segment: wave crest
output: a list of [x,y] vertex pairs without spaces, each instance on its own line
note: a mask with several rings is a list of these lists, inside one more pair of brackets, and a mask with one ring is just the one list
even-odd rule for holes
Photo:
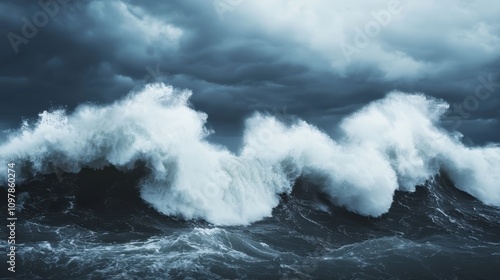
[[391,93],[386,98],[373,102],[344,120],[339,127],[341,132],[336,141],[302,119],[288,125],[273,117],[257,113],[246,121],[242,151],[236,155],[223,147],[209,143],[206,138],[212,132],[206,129],[207,115],[190,107],[189,98],[192,93],[161,84],[153,84],[113,104],[105,106],[81,105],[71,115],[62,110],[41,113],[35,125],[26,124],[0,146],[2,167],[10,160],[29,167],[32,173],[51,173],[56,168],[76,173],[85,167],[98,168],[111,165],[124,170],[133,168],[138,161],[144,162],[150,173],[140,184],[142,198],[159,211],[168,215],[178,215],[188,219],[201,218],[215,224],[247,224],[269,216],[279,202],[279,194],[290,193],[296,179],[300,176],[317,183],[332,202],[362,215],[379,216],[389,211],[395,190],[412,191],[443,169],[448,173],[458,188],[491,205],[500,206],[500,147],[471,148],[464,146],[455,134],[451,134],[439,127],[439,120],[449,106],[445,102],[418,94]]

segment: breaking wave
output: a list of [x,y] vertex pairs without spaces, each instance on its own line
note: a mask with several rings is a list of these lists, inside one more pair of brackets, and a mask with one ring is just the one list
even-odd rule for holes
[[373,102],[342,121],[335,139],[302,120],[289,124],[269,115],[257,113],[247,120],[241,151],[236,154],[221,146],[210,143],[207,138],[212,132],[205,127],[207,115],[192,108],[188,102],[192,91],[176,89],[162,84],[152,84],[113,104],[105,106],[83,105],[70,114],[62,110],[41,113],[35,125],[26,123],[0,146],[0,164],[7,167],[7,162],[15,162],[32,175],[51,173],[56,169],[76,173],[86,167],[99,169],[111,165],[124,171],[133,169],[138,163],[143,163],[149,172],[140,182],[141,197],[159,212],[189,219],[199,218],[218,225],[248,224],[270,216],[280,200],[280,194],[290,194],[296,180],[300,177],[317,185],[330,201],[358,214],[377,217],[389,211],[396,190],[411,191],[444,170],[457,187],[489,205],[500,206],[500,146],[468,147],[462,144],[459,133],[450,133],[439,126],[440,119],[448,108],[446,102],[418,94],[390,93],[383,99]]

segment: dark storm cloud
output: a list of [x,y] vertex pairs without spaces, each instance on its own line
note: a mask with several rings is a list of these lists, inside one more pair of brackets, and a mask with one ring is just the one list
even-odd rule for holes
[[[355,47],[356,32],[374,21],[373,15],[387,9],[389,1],[376,1],[368,5],[357,1],[347,4],[334,1],[316,1],[312,3],[290,0],[262,1],[92,1],[67,1],[67,5],[59,4],[58,9],[28,42],[19,44],[17,55],[7,35],[12,32],[22,37],[23,17],[33,23],[34,15],[44,9],[35,1],[4,1],[0,6],[2,39],[0,45],[1,128],[17,127],[22,118],[34,118],[40,111],[61,106],[71,109],[83,102],[108,103],[149,81],[163,81],[177,87],[193,89],[194,94],[191,101],[197,109],[209,113],[209,123],[221,136],[230,138],[239,133],[245,117],[257,110],[273,113],[283,111],[315,123],[327,131],[343,117],[370,101],[380,98],[393,89],[411,92],[422,92],[459,105],[472,99],[482,79],[493,75],[494,83],[498,83],[500,75],[498,43],[499,25],[491,8],[496,2],[484,1],[483,5],[452,1],[431,5],[429,1],[415,2],[401,1],[400,12],[391,14],[391,22],[381,28],[380,35],[369,37],[369,43],[347,60],[340,46],[346,43]],[[459,129],[478,141],[500,141],[498,130],[499,87],[495,84],[488,98],[470,106],[466,116],[461,116]],[[449,117],[456,117],[458,113],[451,111]]]

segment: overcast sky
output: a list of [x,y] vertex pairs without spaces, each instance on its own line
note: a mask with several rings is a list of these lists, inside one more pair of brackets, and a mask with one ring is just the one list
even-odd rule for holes
[[[254,111],[283,112],[297,116],[315,124],[328,132],[338,120],[372,100],[380,98],[393,89],[411,92],[420,92],[443,99],[452,104],[448,125],[456,125],[472,143],[500,142],[500,3],[495,0],[445,0],[441,1],[391,0],[362,1],[306,0],[185,0],[171,1],[67,0],[35,1],[3,0],[0,4],[0,130],[18,127],[23,119],[34,119],[42,110],[65,107],[69,110],[82,103],[110,103],[147,82],[161,81],[178,87],[193,89],[192,102],[196,109],[207,113],[209,124],[221,138],[241,135],[242,120]],[[48,3],[46,7],[38,3]]]

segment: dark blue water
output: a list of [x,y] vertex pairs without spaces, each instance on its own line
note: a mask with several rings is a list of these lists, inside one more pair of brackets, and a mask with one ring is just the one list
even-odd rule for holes
[[[62,174],[41,176],[28,180],[17,188],[18,219],[17,230],[18,261],[15,274],[8,272],[5,266],[1,273],[4,279],[26,279],[497,279],[500,274],[500,209],[483,204],[467,194],[456,189],[444,173],[416,189],[415,193],[397,192],[390,212],[379,218],[368,218],[351,213],[328,202],[312,183],[300,180],[296,182],[292,195],[282,195],[280,204],[273,212],[273,216],[247,226],[219,227],[200,221],[188,221],[159,214],[140,199],[137,186],[143,172],[139,169],[125,174],[111,168],[98,171],[85,169],[78,174]],[[2,226],[2,245],[6,245],[8,231]],[[2,204],[2,218],[8,207]],[[2,197],[7,197],[5,188],[1,188]]]

